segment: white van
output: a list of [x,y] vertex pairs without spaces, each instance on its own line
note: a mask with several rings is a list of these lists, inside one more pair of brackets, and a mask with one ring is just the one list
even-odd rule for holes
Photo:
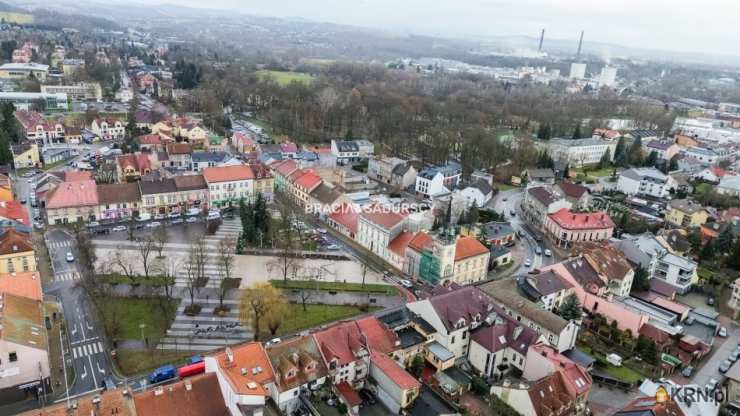
[[207,216],[207,220],[214,220],[219,219],[221,218],[221,214],[218,212],[210,211]]
[[200,214],[201,212],[202,211],[198,208],[189,208],[186,215],[189,216],[195,216]]
[[147,221],[151,219],[151,215],[147,213],[142,213],[137,217],[136,221],[142,222]]
[[611,364],[618,367],[622,366],[622,357],[616,354],[612,353],[606,356],[606,360]]

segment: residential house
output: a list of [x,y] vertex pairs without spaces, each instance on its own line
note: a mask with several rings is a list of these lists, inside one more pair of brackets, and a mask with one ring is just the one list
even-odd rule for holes
[[553,312],[559,309],[566,297],[574,293],[572,283],[555,271],[549,270],[518,277],[517,284],[522,295],[542,308],[549,311]]
[[22,126],[25,136],[29,141],[33,141],[37,144],[51,144],[59,141],[63,141],[65,134],[65,126],[61,123],[48,120],[41,114],[34,111],[19,110],[14,113],[15,117]]
[[15,227],[19,225],[27,227],[31,226],[30,218],[28,209],[19,201],[12,200],[8,201],[0,200],[0,225],[5,227],[9,225]]
[[166,149],[169,163],[166,166],[181,170],[191,169],[192,163],[191,155],[193,154],[192,145],[188,143],[181,142],[179,143],[171,143],[167,144]]
[[521,382],[512,382],[506,379],[493,385],[491,389],[492,393],[523,416],[566,416],[577,415],[576,406],[577,397],[569,392],[566,386],[563,373],[559,372],[554,372],[538,380],[525,383]]
[[128,394],[125,389],[114,389],[112,390],[105,390],[78,397],[75,401],[75,407],[73,412],[69,410],[69,406],[65,401],[54,404],[48,404],[41,409],[30,410],[19,415],[25,416],[79,416],[95,414],[114,414],[118,416],[138,416],[131,394]]
[[326,220],[329,226],[330,226],[338,232],[354,240],[357,236],[359,219],[360,215],[358,211],[354,209],[351,204],[343,204],[333,209],[332,213],[328,216]]
[[534,168],[530,168],[524,171],[522,176],[527,177],[528,183],[535,184],[554,185],[555,181],[555,174],[553,170],[548,168],[538,169]]
[[47,193],[46,198],[46,215],[48,224],[64,224],[72,222],[95,221],[97,217],[98,213],[99,200],[97,190],[97,186],[94,180],[88,179],[68,182],[63,182]]
[[161,136],[154,134],[150,134],[137,137],[136,140],[141,150],[145,150],[153,152],[160,151],[164,150],[164,145]]
[[520,295],[515,281],[504,279],[483,284],[479,287],[500,305],[505,313],[541,335],[545,340],[559,352],[563,352],[572,349],[575,345],[579,326],[573,321],[568,321],[553,313],[541,308],[536,304]]
[[274,196],[274,188],[275,188],[273,172],[269,167],[258,161],[248,164],[248,166],[252,171],[254,175],[254,188],[255,196],[261,194],[267,203],[272,203]]
[[309,170],[298,170],[291,175],[288,180],[289,186],[289,194],[294,203],[301,207],[305,207],[309,204],[310,194],[322,184],[323,182],[321,178],[313,172]]
[[571,205],[574,209],[581,210],[587,210],[590,206],[590,192],[588,188],[568,181],[562,181],[556,185],[555,190],[565,198]]
[[274,176],[275,190],[279,192],[285,191],[288,187],[288,178],[299,169],[298,165],[295,161],[291,160],[286,160],[284,161],[280,161],[273,163],[270,167],[273,171]]
[[669,209],[667,214],[664,216],[666,221],[674,225],[684,228],[694,228],[703,225],[709,217],[709,213],[705,210],[701,204],[688,199],[675,199],[670,201],[668,205]]
[[658,198],[664,198],[668,196],[671,190],[676,188],[676,184],[672,177],[666,175],[654,168],[649,167],[647,168],[633,168],[623,171],[620,175],[617,183],[617,187],[620,192],[629,195],[633,195],[648,196]]
[[35,252],[31,240],[30,235],[18,231],[12,228],[8,228],[0,236],[0,274],[22,272],[37,271]]
[[571,258],[582,259],[597,275],[599,280],[605,283],[605,294],[610,294],[617,297],[629,296],[631,290],[634,278],[634,271],[631,264],[625,259],[623,254],[617,247],[605,242],[584,242],[574,245],[571,254]]
[[204,358],[206,373],[216,373],[219,387],[226,406],[232,415],[244,414],[243,410],[249,410],[250,414],[257,416],[261,416],[267,399],[275,388],[276,376],[263,346],[257,342],[251,342],[232,347],[228,347],[223,351]]
[[569,209],[572,207],[571,203],[560,195],[545,187],[539,186],[535,186],[526,188],[521,206],[523,215],[525,221],[533,226],[537,229],[543,229],[547,221],[548,215],[564,209]]
[[155,215],[159,214],[164,215],[174,212],[179,212],[178,194],[175,180],[171,178],[161,179],[153,180],[142,180],[137,182],[140,189],[142,203],[140,211],[151,215]]
[[562,209],[546,216],[544,228],[549,238],[560,247],[569,247],[574,243],[586,241],[602,241],[611,238],[615,225],[607,213],[603,212],[581,213],[574,212],[568,209]]
[[370,375],[378,387],[378,397],[385,406],[395,414],[398,414],[400,410],[409,407],[420,393],[421,383],[417,380],[396,362],[384,354],[372,351],[370,358]]
[[[228,416],[232,414],[224,401],[217,374],[213,372],[188,377],[165,386],[159,386],[152,389],[144,389],[133,394],[137,416],[179,416],[188,415],[199,416],[203,415]],[[110,414],[121,414],[116,411],[111,411]]]
[[617,243],[617,247],[622,251],[627,259],[634,264],[638,264],[649,272],[651,279],[659,279],[673,287],[679,294],[686,293],[692,285],[698,282],[697,263],[685,257],[675,254],[652,234],[646,233],[636,236],[626,235]]
[[508,247],[492,245],[490,248],[490,257],[489,261],[490,263],[490,267],[494,269],[498,267],[508,265],[512,260],[511,249],[510,251]]
[[279,144],[280,152],[281,156],[285,159],[296,159],[299,151],[298,147],[295,143],[291,142],[284,142]]
[[241,132],[235,132],[231,139],[231,144],[234,149],[239,153],[250,153],[256,150],[256,144],[254,140],[245,133]]
[[484,207],[493,198],[494,192],[494,188],[485,181],[477,181],[457,192],[463,197],[468,207],[476,206],[477,207]]
[[208,184],[209,194],[209,205],[218,207],[231,206],[239,203],[242,199],[248,202],[252,202],[255,196],[254,189],[254,173],[249,166],[241,165],[239,166],[207,167],[203,171],[203,176]]
[[136,180],[146,175],[150,174],[153,170],[153,165],[150,157],[151,153],[138,152],[134,153],[124,154],[116,157],[117,165],[117,170],[118,180],[122,182]]
[[179,211],[173,208],[172,212],[186,212],[191,208],[203,209],[209,201],[209,187],[203,175],[199,174],[193,175],[178,175],[173,178],[177,192],[177,201],[179,205]]
[[391,174],[391,185],[397,188],[402,189],[406,189],[412,186],[416,183],[416,178],[418,173],[416,169],[411,164],[407,163],[402,165],[397,165],[393,170]]
[[360,153],[358,144],[354,141],[331,140],[331,148],[332,154],[336,159],[336,163],[339,165],[344,165],[356,162],[360,160]]
[[235,166],[242,165],[242,162],[237,159],[226,152],[220,151],[211,152],[209,151],[193,151],[190,157],[191,161],[190,169],[195,172],[200,172],[207,168],[231,166]]
[[271,397],[280,410],[286,414],[291,414],[301,404],[300,392],[305,389],[312,391],[323,385],[328,374],[319,346],[312,335],[303,335],[266,346],[265,349],[274,373],[275,384],[270,389]]
[[486,241],[488,245],[495,246],[505,246],[513,244],[516,238],[516,232],[509,222],[489,222],[480,225],[480,231],[477,237],[482,238]]
[[678,154],[681,149],[681,147],[672,141],[666,141],[652,140],[644,143],[643,142],[643,146],[645,154],[648,155],[655,151],[658,160],[662,160],[667,161],[671,160],[674,156]]
[[740,315],[740,277],[732,283],[732,292],[730,293],[730,297],[727,301],[727,305],[732,309],[733,313],[733,319],[737,319],[738,315]]
[[457,239],[455,246],[454,273],[452,280],[459,284],[468,284],[487,279],[487,275],[490,257],[490,251],[480,241],[473,237],[461,237]]
[[[47,338],[47,331],[44,325],[44,314],[42,302],[38,299],[24,297],[10,292],[0,293],[2,300],[0,307],[0,324],[2,328],[0,335],[0,375],[0,391],[5,393],[6,398],[16,396],[25,389],[37,388],[48,391],[52,388],[49,381],[50,373],[50,367]],[[7,273],[4,259],[0,259],[0,273]],[[5,257],[5,241],[1,241],[0,246],[0,256]]]
[[574,415],[586,415],[591,413],[587,406],[588,402],[588,397],[592,384],[592,379],[587,369],[547,345],[541,343],[533,346],[528,350],[526,359],[527,365],[523,373],[523,377],[528,380],[540,380],[553,374],[557,373],[561,374],[564,386],[570,398],[575,398],[575,404]]
[[696,159],[701,163],[707,165],[712,165],[718,162],[720,159],[719,155],[712,149],[707,148],[698,146],[694,146],[686,149],[682,152],[685,156]]
[[34,143],[22,143],[20,144],[14,144],[10,146],[13,158],[13,164],[16,169],[37,167],[41,165],[39,150],[38,145]]
[[344,321],[332,325],[313,334],[315,340],[318,345],[325,364],[328,369],[328,374],[335,386],[345,382],[352,388],[356,389],[363,386],[369,372],[369,362],[370,350],[367,342],[356,322],[352,321]]
[[740,411],[740,364],[733,364],[731,368],[724,374],[727,381],[726,394],[727,394],[726,398],[728,407],[736,411]]
[[731,196],[740,197],[740,176],[735,176],[727,175],[722,178],[719,184],[715,189],[718,194]]
[[67,148],[53,148],[49,149],[47,148],[42,151],[41,159],[43,164],[47,169],[51,167],[51,165],[58,164],[65,161],[75,157],[77,151]]
[[322,182],[309,193],[309,200],[307,204],[307,212],[316,215],[322,220],[334,211],[332,210],[341,203],[343,199],[343,193],[328,185]]
[[449,163],[445,166],[441,167],[435,167],[422,169],[418,174],[416,178],[415,192],[418,197],[429,198],[442,194],[448,193],[457,186],[460,180],[462,172],[459,165],[453,163]]
[[124,139],[126,134],[125,125],[120,119],[109,117],[104,118],[98,118],[92,121],[90,127],[90,131],[102,140],[120,140]]
[[720,182],[723,177],[728,173],[724,169],[717,167],[709,167],[693,175],[694,178],[707,182],[716,184]]
[[402,159],[394,157],[382,157],[381,156],[370,158],[368,165],[368,169],[367,174],[369,178],[387,184],[391,184],[392,180],[393,170],[399,166],[405,166],[407,162]]
[[99,209],[98,219],[102,220],[118,220],[137,217],[142,200],[139,184],[135,183],[121,183],[119,184],[101,184],[97,186]]

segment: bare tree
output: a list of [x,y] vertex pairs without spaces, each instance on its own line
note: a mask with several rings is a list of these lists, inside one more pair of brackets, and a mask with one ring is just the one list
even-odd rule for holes
[[275,254],[275,259],[269,262],[267,266],[269,272],[276,270],[282,276],[284,283],[287,283],[288,277],[293,271],[294,275],[299,266],[300,260],[294,247],[294,243],[290,229],[279,229],[276,234],[277,251]]
[[254,334],[254,341],[259,340],[261,329],[261,323],[266,317],[275,314],[280,314],[284,315],[287,308],[287,302],[281,291],[267,282],[260,282],[243,291],[240,301],[240,320],[245,326],[251,323]]
[[364,290],[365,286],[366,277],[368,270],[368,266],[366,262],[361,262],[361,266],[362,284],[361,286]]
[[148,280],[150,272],[152,259],[152,254],[154,253],[156,244],[154,240],[149,237],[145,237],[136,240],[136,247],[144,274],[144,277]]
[[175,283],[177,272],[181,267],[181,262],[176,256],[172,256],[167,258],[167,260],[161,264],[159,272],[163,279],[162,286],[165,293],[165,297],[168,301],[172,299],[173,290]]
[[236,241],[232,238],[225,238],[219,242],[218,251],[219,249],[218,258],[219,266],[223,273],[223,278],[220,285],[218,293],[219,301],[219,310],[224,310],[223,302],[227,292],[231,284],[231,277],[236,249]]
[[168,233],[165,227],[158,227],[155,231],[153,236],[154,248],[156,250],[158,258],[162,258],[162,252],[166,243],[168,242]]
[[199,288],[205,286],[207,282],[207,279],[205,275],[205,266],[207,262],[207,254],[203,240],[202,239],[192,244],[192,252],[191,261],[195,262],[197,278],[197,287]]
[[187,261],[185,262],[184,269],[186,277],[186,288],[189,294],[190,300],[190,308],[194,308],[194,297],[198,287],[198,267],[196,259],[198,250],[197,243],[193,243],[190,248]]
[[128,278],[132,284],[136,284],[136,279],[138,275],[133,264],[123,255],[121,251],[116,251],[111,259],[113,267],[117,271]]

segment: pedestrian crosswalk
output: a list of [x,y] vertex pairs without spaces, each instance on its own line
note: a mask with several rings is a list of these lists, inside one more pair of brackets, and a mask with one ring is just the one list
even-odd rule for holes
[[77,346],[73,346],[72,349],[73,358],[75,359],[84,357],[104,352],[102,342],[93,342],[91,343]]
[[81,277],[80,276],[79,272],[75,271],[70,271],[72,272],[66,272],[56,273],[55,276],[55,281],[72,281],[77,280]]
[[70,240],[65,240],[63,241],[47,241],[47,244],[48,248],[53,249],[67,248],[71,247],[72,243]]

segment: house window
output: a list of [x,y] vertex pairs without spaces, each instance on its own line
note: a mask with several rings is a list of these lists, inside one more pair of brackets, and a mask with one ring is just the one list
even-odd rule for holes
[[454,344],[455,342],[455,336],[451,337],[451,339],[450,344]]
[[10,352],[9,355],[9,361],[12,362],[16,362],[18,358],[17,357],[17,353],[15,352]]

